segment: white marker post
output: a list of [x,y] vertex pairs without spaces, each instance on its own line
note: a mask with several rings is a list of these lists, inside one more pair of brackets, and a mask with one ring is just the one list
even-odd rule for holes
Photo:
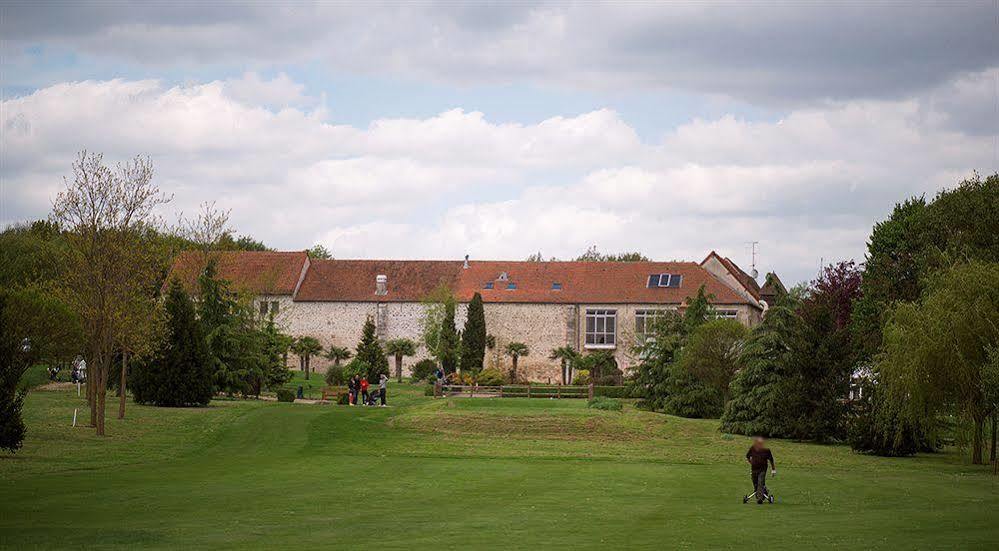
[[73,421],[72,426],[75,427],[77,423],[77,418],[78,408],[74,409]]

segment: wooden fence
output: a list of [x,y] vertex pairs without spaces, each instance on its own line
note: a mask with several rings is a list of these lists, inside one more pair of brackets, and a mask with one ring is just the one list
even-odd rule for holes
[[582,386],[556,385],[503,385],[499,386],[473,385],[442,385],[438,383],[434,385],[434,397],[455,396],[480,397],[514,397],[568,399],[592,399],[594,395],[594,385]]

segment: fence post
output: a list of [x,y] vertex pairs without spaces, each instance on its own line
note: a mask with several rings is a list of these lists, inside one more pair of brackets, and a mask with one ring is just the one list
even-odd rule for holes
[[440,381],[439,380],[434,383],[434,396],[435,398],[439,398],[442,392],[442,385]]
[[531,387],[530,382],[528,382],[527,387],[527,396],[530,400],[531,396]]
[[588,399],[591,400],[594,398],[594,386],[593,382],[590,382],[588,386]]
[[561,384],[558,384],[557,387],[557,399],[560,399],[561,397]]

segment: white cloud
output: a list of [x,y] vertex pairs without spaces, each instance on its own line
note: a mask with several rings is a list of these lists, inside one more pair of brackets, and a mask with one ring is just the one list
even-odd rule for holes
[[334,122],[321,103],[284,75],[269,80],[251,74],[236,80],[168,87],[155,80],[90,81],[58,84],[2,103],[2,223],[44,216],[76,152],[85,147],[116,161],[137,154],[151,155],[161,189],[176,196],[170,211],[190,211],[207,199],[232,210],[235,228],[283,249],[301,249],[323,241],[340,257],[451,258],[522,258],[539,250],[546,256],[571,257],[593,244],[606,251],[639,250],[655,258],[698,260],[713,248],[748,265],[745,241],[761,241],[761,268],[778,270],[791,281],[812,276],[821,259],[860,258],[872,223],[906,195],[938,189],[975,170],[994,171],[992,138],[958,132],[938,108],[946,94],[901,101],[846,102],[791,111],[779,122],[748,122],[732,116],[684,123],[655,143],[644,143],[613,111],[599,110],[573,117],[554,117],[532,124],[496,124],[484,114],[454,109],[426,119],[381,119],[363,129]]

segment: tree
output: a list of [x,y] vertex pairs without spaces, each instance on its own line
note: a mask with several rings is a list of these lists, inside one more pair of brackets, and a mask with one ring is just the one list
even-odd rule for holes
[[738,434],[771,436],[783,434],[786,430],[781,406],[783,398],[781,384],[788,375],[792,354],[797,346],[796,341],[800,325],[796,311],[799,299],[794,292],[779,299],[776,305],[771,306],[761,324],[751,331],[740,355],[741,370],[736,374],[730,386],[731,400],[727,402],[722,417],[721,431]]
[[616,358],[613,352],[608,350],[597,350],[581,356],[577,359],[576,364],[577,369],[581,371],[585,370],[589,372],[591,381],[595,384],[600,385],[617,385],[623,383],[623,372],[619,369]]
[[879,387],[885,394],[884,404],[877,413],[877,422],[882,431],[899,438],[904,437],[898,426],[889,424],[898,418],[932,433],[938,415],[944,413],[958,414],[972,426],[972,463],[983,464],[984,425],[995,409],[991,370],[992,349],[999,345],[999,263],[972,262],[955,266],[931,278],[926,296],[920,302],[899,304],[892,313],[884,329],[884,351],[876,365]]
[[388,361],[376,334],[376,327],[373,319],[369,317],[366,321],[362,331],[362,337],[356,349],[355,360],[359,361],[368,367],[367,376],[369,381],[377,381],[381,374],[389,375]]
[[321,354],[323,348],[319,341],[315,338],[310,336],[303,336],[296,339],[292,345],[291,350],[299,357],[301,369],[304,373],[307,380],[310,378],[311,364],[311,357]]
[[628,252],[616,254],[606,254],[600,253],[594,244],[584,253],[575,259],[577,261],[600,262],[634,262],[639,261],[648,263],[649,259],[639,252]]
[[270,389],[279,388],[291,379],[291,373],[287,368],[285,356],[294,342],[293,338],[281,332],[277,327],[272,316],[269,316],[264,325],[262,333],[264,340],[265,369],[264,376],[264,385]]
[[448,285],[442,283],[428,295],[422,299],[424,313],[421,319],[421,339],[426,349],[436,360],[440,361],[440,343],[444,317],[449,306],[454,308],[457,301]]
[[571,384],[572,378],[572,372],[576,363],[580,360],[580,355],[576,350],[569,346],[564,346],[552,350],[549,356],[549,360],[559,360],[561,367],[561,380],[562,384]]
[[306,251],[309,258],[313,259],[317,259],[328,260],[333,258],[332,253],[324,246],[320,244],[317,244],[312,247]]
[[482,370],[483,366],[486,347],[486,328],[483,302],[480,293],[476,292],[470,301],[465,325],[462,333],[460,363],[460,368],[463,373],[475,373]]
[[517,379],[518,358],[528,356],[530,351],[526,344],[519,342],[511,342],[506,345],[504,350],[506,354],[512,358],[511,380],[515,382]]
[[82,331],[75,313],[63,303],[44,290],[32,287],[27,289],[0,289],[0,448],[13,452],[19,449],[26,431],[21,415],[21,409],[28,389],[19,387],[22,376],[29,367],[41,361],[57,363],[75,355],[79,347]]
[[458,367],[459,355],[459,337],[455,328],[455,313],[456,305],[452,300],[444,304],[444,314],[441,320],[441,326],[438,338],[436,352],[436,356],[445,373],[454,373]]
[[341,362],[352,357],[351,351],[347,347],[331,346],[327,350],[324,357],[328,360],[333,362],[334,365],[339,366]]
[[748,330],[736,320],[720,319],[703,323],[692,332],[671,371],[669,396],[665,409],[676,415],[699,418],[715,418],[721,414],[729,398],[729,386],[733,377],[740,369],[740,354]]
[[166,333],[162,346],[148,362],[139,362],[133,375],[132,389],[136,402],[170,407],[203,406],[208,404],[213,394],[213,375],[210,352],[201,325],[196,317],[194,304],[179,282],[175,279],[170,285],[164,305],[166,316]]
[[79,316],[84,332],[88,370],[88,398],[92,423],[98,435],[105,435],[106,394],[110,369],[122,337],[140,317],[133,315],[138,303],[154,287],[159,275],[158,266],[147,228],[157,225],[154,209],[168,201],[152,182],[152,165],[148,159],[137,158],[112,169],[104,164],[102,156],[82,152],[73,166],[73,179],[68,181],[54,202],[51,220],[66,230],[67,247],[61,261],[64,267],[57,293]]
[[412,340],[404,338],[389,340],[386,344],[386,352],[395,358],[397,382],[402,382],[402,374],[403,360],[404,356],[412,356],[416,354],[416,345]]

